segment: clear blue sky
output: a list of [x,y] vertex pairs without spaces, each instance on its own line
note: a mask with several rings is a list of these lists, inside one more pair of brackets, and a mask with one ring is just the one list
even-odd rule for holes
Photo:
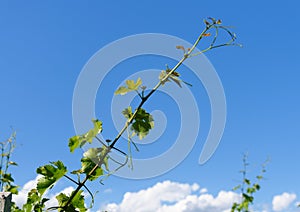
[[[200,138],[187,158],[176,168],[164,175],[151,179],[134,181],[111,176],[103,186],[99,185],[99,191],[110,188],[114,191],[104,197],[100,191],[98,203],[110,201],[120,202],[125,191],[136,191],[153,185],[164,180],[189,183],[197,183],[215,194],[221,189],[230,190],[237,182],[243,153],[248,152],[251,165],[250,175],[259,170],[259,165],[268,158],[272,159],[267,168],[266,179],[262,183],[262,190],[257,194],[258,202],[271,202],[273,196],[285,192],[295,193],[300,199],[300,191],[298,163],[300,156],[300,103],[299,99],[300,83],[299,43],[300,31],[297,26],[300,20],[299,11],[300,4],[296,1],[225,1],[163,1],[155,0],[150,2],[132,1],[107,2],[99,1],[80,2],[76,1],[32,1],[28,2],[4,1],[0,2],[0,118],[0,137],[3,141],[9,134],[11,125],[17,132],[18,146],[13,157],[20,166],[12,169],[17,184],[21,185],[35,178],[35,168],[50,161],[61,159],[72,168],[76,168],[81,152],[70,154],[67,146],[68,138],[75,134],[72,118],[72,102],[73,92],[78,75],[90,57],[107,44],[123,37],[139,33],[163,33],[173,35],[192,43],[203,28],[203,19],[210,16],[222,19],[225,25],[232,25],[239,42],[243,44],[244,48],[232,47],[218,49],[205,54],[214,66],[224,86],[227,104],[227,123],[221,143],[213,157],[203,166],[198,165],[198,159],[204,140]],[[137,64],[137,67],[163,69],[162,63],[157,65]],[[96,117],[109,125],[113,122],[108,118]],[[96,109],[97,114],[110,113],[110,108],[106,107],[104,112]],[[147,147],[142,147],[140,154],[147,152]],[[112,77],[121,81],[116,73]],[[99,90],[98,95],[106,95]],[[108,89],[104,92],[114,92]]]

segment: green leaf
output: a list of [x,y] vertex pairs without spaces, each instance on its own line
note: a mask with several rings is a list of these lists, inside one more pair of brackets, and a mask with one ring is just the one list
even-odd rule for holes
[[244,179],[244,182],[248,185],[252,184],[251,183],[249,179]]
[[56,196],[56,198],[60,207],[62,207],[68,202],[69,198],[66,194],[62,193],[60,193],[60,194]]
[[119,87],[114,93],[116,95],[121,94],[119,95],[124,95],[130,91],[127,87],[123,86]]
[[154,121],[152,116],[144,110],[145,109],[140,108],[137,113],[131,126],[131,128],[139,137],[139,139],[143,139],[149,132],[154,126]]
[[262,178],[264,177],[260,175],[256,177],[258,180],[264,179]]
[[8,192],[11,192],[13,194],[18,194],[18,190],[19,186],[11,185],[6,185],[4,190]]
[[245,200],[245,202],[252,203],[254,198],[251,196],[244,193],[242,195]]
[[171,81],[167,78],[165,78],[167,74],[165,70],[161,71],[161,72],[159,76],[159,80],[161,81],[161,85],[164,85],[167,81]]
[[126,118],[128,119],[132,117],[130,116],[134,115],[132,113],[132,109],[130,105],[129,107],[123,110],[122,113],[125,117]]
[[[84,201],[84,196],[82,194],[83,191],[81,189],[80,191],[76,193],[76,194],[71,202],[71,204],[75,207],[73,208],[79,209],[80,212],[83,212],[88,210],[85,208]],[[73,195],[74,190],[72,193]]]
[[69,143],[68,145],[70,149],[70,152],[75,152],[73,151],[79,147],[81,147],[87,142],[92,143],[93,139],[94,138],[100,133],[102,132],[102,122],[96,119],[94,119],[92,120],[94,127],[86,133],[82,135],[78,135],[74,136],[69,139]]
[[235,191],[241,188],[241,185],[237,185],[239,186],[235,186],[233,189],[233,191]]
[[69,143],[68,145],[70,149],[70,152],[74,152],[75,149],[78,148],[82,141],[83,140],[81,136],[75,135],[77,136],[74,136],[69,139]]
[[178,77],[174,76],[173,77],[171,74],[170,79],[174,82],[181,88],[182,86],[181,85],[181,81]]
[[12,178],[10,173],[8,174],[3,174],[1,180],[3,182],[8,182],[6,183],[10,182],[8,183],[13,182],[14,182],[14,179]]
[[26,204],[23,205],[23,211],[26,212],[32,212],[35,205],[39,203],[40,199],[39,193],[38,193],[37,189],[32,189],[29,193],[28,191],[28,195]]
[[254,188],[257,190],[261,189],[260,188],[260,185],[258,184],[254,184],[253,187]]
[[254,193],[256,190],[255,188],[250,187],[248,188],[247,189],[247,193],[250,194]]
[[[81,212],[87,211],[87,210],[84,205],[84,197],[82,194],[83,191],[82,190],[78,191],[72,200],[70,204],[67,209],[62,210],[64,209],[58,209],[58,211],[63,211],[72,212],[79,211],[75,209],[77,209]],[[56,196],[56,198],[58,201],[60,207],[64,207],[67,203],[68,202],[70,197],[63,193],[60,193],[60,194]],[[72,196],[75,191],[74,190],[71,194],[71,196]]]
[[37,173],[43,175],[43,177],[38,180],[37,187],[38,192],[42,195],[47,189],[51,189],[56,182],[67,173],[67,169],[61,161],[57,161],[55,162],[51,162],[51,164],[39,167],[37,170]]
[[17,166],[19,165],[15,162],[11,161],[9,161],[9,165],[12,165]]
[[[90,143],[92,143],[93,137],[94,139],[96,135],[97,136],[101,131],[102,133],[102,122],[96,119],[96,120],[93,119],[92,121],[94,125],[94,128],[88,131],[84,136],[86,140]],[[80,145],[81,148],[84,145]]]
[[[104,148],[90,148],[84,153],[84,157],[81,160],[81,169],[72,171],[71,173],[74,174],[86,174],[86,177],[90,173],[95,166],[99,163],[101,157],[102,158],[103,156]],[[91,181],[92,181],[98,178],[99,178],[99,176],[103,175],[103,171],[101,167],[99,165],[90,177],[89,175],[89,179]],[[108,170],[108,160],[107,156],[106,156],[103,161],[103,163]]]
[[103,148],[91,148],[89,149],[83,154],[84,158],[88,158],[96,162],[96,164],[99,160],[99,157],[101,153],[102,149]]
[[162,85],[163,85],[167,82],[171,80],[176,83],[179,87],[183,87],[181,86],[181,82],[185,82],[184,83],[191,86],[191,84],[183,81],[179,78],[180,74],[178,72],[174,71],[173,71],[171,75],[166,78],[166,77],[170,72],[172,70],[167,68],[167,70],[163,70],[160,74],[159,76],[159,80],[160,80]]
[[[82,165],[81,172],[86,174],[87,176],[91,171],[96,165],[96,163],[90,159],[88,158],[82,158],[81,163],[82,161]],[[103,171],[101,167],[98,166],[95,171],[94,171],[92,175],[89,176],[89,180],[92,181],[96,179],[100,176],[103,175]]]
[[139,86],[143,83],[142,82],[141,78],[138,78],[136,83],[135,84],[134,80],[127,80],[126,83],[129,90],[138,90]]
[[135,83],[134,80],[126,80],[126,82],[127,88],[126,86],[122,86],[117,89],[114,94],[116,95],[121,94],[119,95],[123,95],[131,91],[137,91],[142,83],[141,77],[140,79],[139,77]]

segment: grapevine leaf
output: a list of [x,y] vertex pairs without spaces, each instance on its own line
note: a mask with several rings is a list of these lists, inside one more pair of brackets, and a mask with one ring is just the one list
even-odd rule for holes
[[67,169],[61,161],[58,161],[54,162],[50,162],[52,163],[44,166],[42,166],[37,169],[37,173],[43,175],[43,177],[38,180],[37,187],[37,191],[42,195],[47,189],[51,189],[56,182],[57,181],[66,174],[67,170]]
[[[99,134],[101,131],[102,133],[102,122],[96,119],[96,120],[93,119],[92,121],[94,125],[94,128],[88,131],[84,136],[87,142],[88,141],[90,143],[92,143],[93,138]],[[80,145],[81,148],[84,145]]]
[[1,180],[3,182],[14,182],[14,180],[11,175],[10,173],[6,174],[3,174]]
[[[84,201],[84,196],[82,194],[83,191],[81,189],[80,191],[76,193],[76,194],[72,200],[71,204],[77,209],[79,209],[80,212],[83,212],[88,210],[85,208]],[[74,192],[73,190],[72,194]]]
[[116,95],[121,94],[119,95],[124,95],[130,91],[127,87],[123,86],[120,87],[116,90],[114,94]]
[[10,192],[13,194],[18,194],[18,190],[19,186],[11,185],[6,185],[5,187],[5,191]]
[[83,140],[81,136],[75,135],[77,136],[74,136],[69,139],[69,143],[68,145],[70,149],[70,152],[74,152],[75,149],[79,147],[80,143],[84,141]]
[[[70,204],[67,208],[62,209],[58,209],[58,211],[65,211],[70,212],[79,211],[75,209],[77,209],[81,212],[87,211],[87,210],[84,205],[84,197],[82,194],[83,191],[82,190],[78,191],[72,200]],[[64,207],[67,203],[69,201],[70,197],[63,193],[60,193],[60,194],[56,196],[56,198],[58,201],[60,207]],[[74,191],[70,194],[73,195]]]
[[66,194],[62,193],[60,193],[60,194],[56,196],[56,198],[60,207],[64,206],[67,202],[69,198]]
[[161,72],[159,76],[159,80],[160,80],[162,85],[164,85],[167,81],[171,81],[167,78],[165,78],[167,74],[165,70],[161,71]]
[[244,193],[242,195],[245,200],[246,203],[252,203],[254,198],[251,196]]
[[241,185],[237,185],[239,186],[235,186],[233,189],[233,191],[235,191],[241,188]]
[[39,193],[38,193],[37,189],[32,189],[29,193],[28,191],[28,195],[26,204],[23,205],[23,211],[25,212],[29,212],[33,211],[33,207],[40,201]]
[[246,183],[248,185],[252,184],[251,183],[249,179],[244,179],[244,183]]
[[94,125],[94,127],[85,134],[81,135],[77,135],[72,137],[69,139],[69,143],[68,145],[70,149],[70,152],[75,152],[73,151],[79,147],[81,147],[87,142],[92,143],[93,138],[99,134],[101,131],[102,133],[102,122],[96,119],[93,119],[92,121]]
[[129,107],[124,109],[122,112],[122,113],[125,117],[126,118],[128,119],[131,118],[132,114],[132,109],[130,105]]
[[127,80],[126,83],[128,87],[129,90],[138,90],[139,86],[143,83],[142,82],[141,78],[138,78],[136,83],[135,84],[134,80]]
[[180,82],[182,81],[177,77],[172,75],[171,74],[170,79],[176,83],[179,87],[182,87]]
[[127,88],[126,86],[122,86],[117,89],[114,94],[116,95],[121,94],[119,95],[124,95],[129,92],[132,91],[137,91],[140,86],[142,83],[141,77],[140,79],[139,77],[135,83],[134,80],[126,80],[126,82]]
[[[180,82],[182,81],[179,79],[180,74],[178,72],[174,71],[173,71],[171,75],[168,77],[173,81],[180,87],[182,87]],[[167,68],[166,72],[168,75],[171,70],[169,69],[168,69]]]
[[[104,149],[102,148],[91,148],[85,152],[82,159],[81,160],[81,169],[70,172],[73,174],[84,174],[89,175],[89,178],[89,180],[93,181],[94,180],[98,178],[99,176],[103,175],[103,171],[101,167],[99,165],[97,168],[93,173],[94,174],[90,175],[91,170],[94,168],[99,161],[102,156],[101,155]],[[106,167],[106,169],[108,169],[108,165],[107,161],[108,159],[106,156],[103,161],[103,163]]]
[[189,85],[192,85],[183,81],[179,78],[180,76],[180,74],[178,72],[174,71],[166,78],[166,76],[170,73],[171,69],[166,68],[168,69],[162,71],[159,76],[159,80],[160,80],[162,85],[166,84],[165,83],[170,81],[171,80],[176,83],[179,87],[183,87],[181,86],[181,82],[183,82]]
[[[91,171],[96,165],[96,163],[89,158],[82,158],[81,163],[82,161],[82,167],[81,171],[87,175],[91,172]],[[96,170],[92,173],[94,174],[89,175],[89,180],[92,181],[96,179],[100,176],[103,175],[103,171],[101,167],[98,166]]]
[[255,190],[260,190],[260,185],[256,183],[256,184],[253,185],[253,188],[257,189]]
[[17,166],[19,165],[15,162],[11,161],[9,161],[9,165],[12,165]]
[[250,194],[254,193],[256,190],[256,189],[252,187],[248,187],[250,188],[247,188],[247,193]]
[[131,126],[131,128],[139,137],[139,139],[143,139],[149,132],[154,126],[154,121],[152,116],[144,110],[145,109],[140,108],[137,113]]
[[260,175],[256,177],[258,180],[264,179],[262,178],[264,177]]

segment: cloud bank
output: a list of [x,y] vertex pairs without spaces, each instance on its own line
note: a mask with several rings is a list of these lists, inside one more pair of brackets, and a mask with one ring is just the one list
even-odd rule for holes
[[126,192],[121,203],[120,204],[114,203],[108,204],[98,211],[121,212],[130,212],[134,211],[139,212],[148,212],[152,211],[163,212],[202,212],[225,212],[230,211],[231,206],[234,202],[238,202],[240,199],[240,195],[230,191],[221,191],[215,196],[206,193],[207,189],[203,188],[199,191],[200,187],[198,184],[185,184],[169,181],[165,181],[156,184],[152,187],[136,192]]
[[[169,181],[164,181],[157,183],[151,187],[135,192],[126,192],[123,197],[122,201],[118,203],[113,202],[105,205],[98,210],[98,212],[102,211],[117,212],[150,212],[154,211],[159,212],[221,212],[230,212],[231,207],[234,202],[240,202],[241,198],[241,195],[234,192],[221,190],[215,195],[209,194],[207,189],[196,184],[181,183]],[[296,202],[297,196],[293,193],[283,192],[282,194],[273,196],[272,204],[264,203],[264,207],[260,209],[255,208],[254,212],[281,212],[288,211],[293,212],[300,211],[300,208],[296,207],[300,202]],[[23,186],[18,195],[13,195],[13,200],[18,206],[22,206],[26,202],[27,194],[32,188],[36,187],[37,181],[40,177],[38,176],[37,178],[28,182]],[[56,195],[60,193],[70,194],[75,189],[72,187],[68,187],[59,192],[47,194],[46,195],[50,200],[46,203],[46,207],[57,205]],[[108,189],[103,193],[110,193],[114,190]],[[94,208],[88,211],[95,211]]]
[[296,194],[293,194],[285,192],[280,195],[277,195],[273,197],[272,206],[273,210],[277,212],[278,211],[283,211],[287,209],[288,209],[291,204],[296,198]]

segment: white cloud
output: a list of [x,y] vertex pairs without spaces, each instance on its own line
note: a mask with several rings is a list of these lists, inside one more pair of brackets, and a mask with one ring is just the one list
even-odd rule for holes
[[203,188],[200,190],[200,194],[203,194],[208,192],[207,188]]
[[296,194],[293,194],[285,192],[280,195],[277,195],[273,197],[272,206],[274,211],[282,211],[288,208],[292,202],[296,199]]
[[122,202],[119,204],[115,203],[111,203],[100,209],[112,212],[125,212],[129,211],[144,212],[153,211],[162,212],[166,212],[170,211],[175,212],[191,212],[195,211],[200,212],[230,211],[231,205],[235,202],[240,201],[240,195],[230,191],[220,191],[216,197],[210,194],[206,194],[207,190],[200,189],[199,195],[193,194],[193,192],[198,191],[200,187],[196,184],[191,185],[168,181],[164,181],[156,184],[152,187],[136,192],[128,192],[124,194]]

